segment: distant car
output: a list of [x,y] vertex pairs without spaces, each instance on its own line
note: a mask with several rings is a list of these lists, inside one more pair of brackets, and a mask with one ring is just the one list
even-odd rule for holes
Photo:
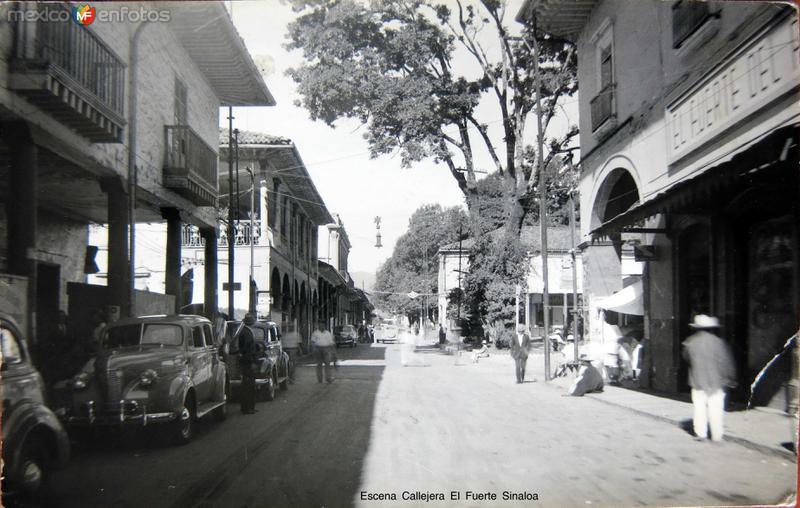
[[337,348],[344,345],[349,345],[352,347],[356,347],[358,340],[358,333],[353,325],[334,326],[334,337]]
[[[259,398],[270,401],[274,400],[277,388],[288,390],[289,374],[289,355],[283,351],[278,327],[275,322],[259,321],[251,326],[255,337],[257,352],[256,387]],[[224,356],[228,367],[231,386],[237,389],[241,384],[241,373],[239,364],[238,335],[243,325],[240,321],[229,321],[227,326],[226,343],[224,350]]]
[[2,380],[3,407],[2,416],[2,450],[4,483],[3,487],[4,501],[7,493],[12,497],[20,498],[25,505],[28,499],[34,504],[46,494],[49,478],[53,470],[66,464],[70,451],[68,436],[55,414],[44,403],[42,378],[31,363],[25,341],[18,327],[10,316],[0,313],[0,344],[2,352],[2,362],[0,369]]
[[204,317],[192,315],[172,315],[168,316],[148,316],[122,319],[108,325],[100,343],[100,350],[69,383],[71,394],[68,404],[57,411],[69,427],[90,428],[101,426],[139,426],[162,425],[167,427],[175,442],[182,445],[193,438],[194,420],[211,413],[219,420],[224,420],[227,414],[226,404],[229,391],[229,378],[226,365],[219,356],[221,341],[214,335],[210,321]]
[[378,342],[383,343],[390,341],[396,341],[398,333],[398,328],[391,319],[381,324],[379,331],[376,335]]

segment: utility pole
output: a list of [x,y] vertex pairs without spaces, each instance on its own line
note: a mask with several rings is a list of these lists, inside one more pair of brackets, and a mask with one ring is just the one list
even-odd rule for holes
[[[249,311],[255,313],[256,311],[256,304],[254,273],[254,240],[255,236],[254,215],[255,198],[254,193],[255,188],[254,173],[248,166],[246,169],[251,178],[250,198],[250,232],[249,236],[250,250],[249,290]],[[237,151],[238,149],[238,141],[237,143]]]
[[[572,267],[572,277],[573,311],[572,328],[574,347],[574,361],[577,362],[579,357],[578,334],[578,313],[577,290],[577,271],[575,233],[575,217],[574,194],[574,189],[570,189],[569,198],[569,217],[570,231]],[[571,154],[570,153],[569,160],[570,169],[573,170]]]
[[537,168],[539,176],[540,206],[541,247],[543,287],[542,303],[543,307],[543,321],[545,377],[545,381],[551,380],[550,361],[549,319],[548,255],[547,230],[547,201],[546,180],[543,163],[543,132],[541,102],[541,79],[539,69],[539,50],[536,38],[536,27],[534,26],[533,48],[534,52],[533,59],[536,96],[537,140]]
[[459,239],[458,262],[458,286],[459,294],[458,292],[457,313],[457,324],[460,320],[461,301],[462,299],[463,291],[461,288],[462,260],[462,249],[463,229],[463,225],[459,225]]
[[229,136],[228,171],[229,193],[228,222],[227,232],[228,250],[228,319],[234,319],[234,239],[233,208],[233,152],[234,148],[233,137],[233,120],[232,107],[229,106],[228,116],[229,124]]

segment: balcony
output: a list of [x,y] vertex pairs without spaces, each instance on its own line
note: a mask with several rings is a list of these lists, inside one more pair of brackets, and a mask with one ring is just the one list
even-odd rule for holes
[[124,76],[125,66],[112,50],[90,30],[70,20],[69,4],[53,3],[42,3],[28,8],[39,12],[22,11],[19,18],[12,19],[14,38],[10,62],[9,87],[46,112],[84,137],[95,143],[121,143],[124,121]]
[[218,192],[218,186],[217,155],[211,147],[202,140],[198,134],[189,127],[184,125],[165,126],[166,144],[166,157],[163,174],[164,186],[182,195],[197,205],[202,206],[215,206]]
[[615,84],[609,84],[602,89],[590,102],[591,114],[591,125],[593,134],[598,138],[606,134],[616,126],[615,95]]
[[[261,220],[254,220],[252,230],[250,221],[236,221],[234,229],[234,247],[250,246],[252,241],[253,246],[269,246],[268,238],[261,235]],[[197,227],[189,224],[184,224],[182,234],[182,246],[190,248],[203,248],[205,245],[205,241],[202,237]],[[223,225],[220,226],[220,235],[218,239],[218,247],[228,247],[228,241],[227,228]]]

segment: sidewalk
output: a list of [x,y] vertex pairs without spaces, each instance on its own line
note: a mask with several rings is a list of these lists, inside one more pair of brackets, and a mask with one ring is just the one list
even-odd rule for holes
[[[764,408],[755,408],[750,410],[726,412],[724,440],[736,443],[746,447],[796,461],[796,455],[785,446],[797,442],[798,420],[774,409]],[[686,402],[665,397],[646,391],[606,385],[602,393],[592,393],[584,395],[604,403],[630,410],[639,414],[687,428],[691,428],[693,410],[691,402]],[[548,385],[565,393],[576,377],[571,374],[550,381]],[[544,363],[534,355],[530,359],[534,365]],[[543,380],[543,372],[537,372],[537,379]]]

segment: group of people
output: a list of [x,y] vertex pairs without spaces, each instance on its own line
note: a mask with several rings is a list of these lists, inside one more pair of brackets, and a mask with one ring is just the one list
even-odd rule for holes
[[[724,432],[723,423],[726,394],[726,390],[736,386],[736,373],[733,355],[727,343],[717,335],[721,326],[718,318],[700,314],[695,317],[689,326],[695,331],[683,343],[683,356],[689,366],[688,381],[691,388],[691,397],[693,405],[693,429],[696,440],[722,441]],[[530,336],[523,325],[518,325],[516,338],[510,343],[511,355],[515,363],[516,383],[523,383],[530,344]],[[585,376],[586,369],[593,369],[588,359],[584,359],[584,368],[581,375],[602,388],[602,379],[598,371],[590,372],[594,376]]]

